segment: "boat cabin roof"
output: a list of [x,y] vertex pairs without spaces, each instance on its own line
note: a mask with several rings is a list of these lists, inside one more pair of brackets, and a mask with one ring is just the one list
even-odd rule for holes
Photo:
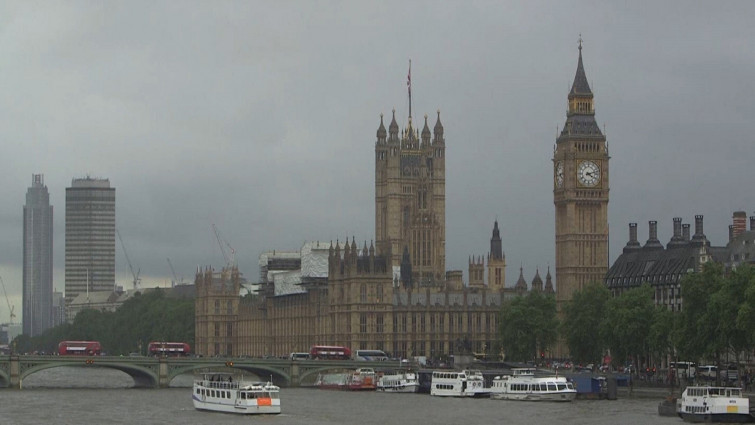
[[534,376],[535,372],[535,368],[512,368],[512,375],[515,376]]

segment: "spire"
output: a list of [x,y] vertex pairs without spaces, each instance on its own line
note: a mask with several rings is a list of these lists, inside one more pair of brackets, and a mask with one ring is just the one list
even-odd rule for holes
[[441,122],[440,117],[440,110],[437,110],[437,118],[435,126],[434,125],[435,142],[439,142],[444,140],[443,139],[444,128]]
[[520,266],[520,275],[515,286],[515,289],[519,291],[526,291],[527,289],[527,284],[523,276],[523,267]]
[[395,118],[395,107],[392,111],[392,120],[389,126],[389,131],[391,140],[392,139],[396,139],[398,136],[398,125]]
[[421,134],[422,144],[429,144],[430,140],[431,134],[427,121],[428,117],[426,114],[424,117],[425,119],[424,126]]
[[412,104],[411,99],[411,58],[409,61],[409,69],[407,79],[408,94],[409,102],[409,122],[411,123],[412,114],[411,113],[412,109],[411,108]]
[[552,282],[552,278],[550,272],[549,267],[548,265],[548,269],[546,277],[545,292],[549,294],[553,294],[555,292],[554,287]]
[[386,130],[383,123],[383,115],[381,112],[380,117],[380,125],[377,131],[377,137],[378,141],[384,141],[387,135]]
[[590,88],[588,82],[584,69],[582,55],[582,39],[580,33],[579,44],[579,54],[578,65],[573,84],[570,92],[569,97],[571,99],[573,95],[586,95],[593,96]]
[[491,259],[498,260],[504,259],[503,258],[502,244],[501,242],[500,233],[497,220],[494,222],[494,226],[490,243],[490,255]]
[[539,274],[539,269],[540,268],[536,269],[536,274],[532,281],[531,285],[532,289],[538,291],[542,291],[543,289],[543,283],[542,279]]

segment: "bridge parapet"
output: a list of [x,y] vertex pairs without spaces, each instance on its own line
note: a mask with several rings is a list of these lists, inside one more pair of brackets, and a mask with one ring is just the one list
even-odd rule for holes
[[25,378],[42,370],[64,366],[83,367],[101,367],[119,370],[133,377],[135,387],[158,388],[166,388],[174,378],[182,374],[221,369],[232,369],[251,373],[264,380],[271,379],[279,386],[299,386],[313,382],[317,374],[335,370],[345,370],[368,367],[378,371],[397,368],[401,366],[399,362],[393,361],[373,362],[346,360],[304,360],[241,358],[172,358],[97,356],[26,356],[14,355],[0,357],[0,387],[21,389]]

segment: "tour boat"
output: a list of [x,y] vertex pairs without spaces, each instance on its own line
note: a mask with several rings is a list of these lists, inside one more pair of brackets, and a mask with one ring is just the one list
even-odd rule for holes
[[242,378],[235,378],[233,374],[227,373],[205,373],[198,379],[194,380],[192,398],[194,406],[197,410],[203,410],[230,413],[245,414],[277,414],[281,412],[280,397],[280,388],[270,382],[258,382],[246,381]]
[[340,372],[338,373],[331,373],[319,374],[316,379],[314,385],[315,386],[321,389],[345,389],[347,380],[349,379],[349,373]]
[[375,390],[377,385],[377,376],[375,372],[372,368],[359,368],[349,374],[346,381],[346,389],[351,390]]
[[565,377],[552,376],[542,377],[535,377],[535,369],[529,368],[513,368],[512,375],[498,376],[494,378],[492,386],[490,389],[491,398],[510,400],[537,401],[571,401],[575,399],[577,392],[572,382],[568,381]]
[[483,374],[478,370],[464,370],[460,371],[440,370],[433,371],[430,391],[431,395],[436,396],[471,397],[483,397],[489,395],[490,389],[485,387]]
[[688,386],[680,398],[679,416],[686,422],[739,422],[753,422],[749,409],[749,398],[743,396],[741,388],[732,387]]
[[402,372],[397,372],[383,375],[379,377],[377,385],[377,390],[387,392],[410,393],[418,392],[419,384],[418,377],[415,372],[407,371]]

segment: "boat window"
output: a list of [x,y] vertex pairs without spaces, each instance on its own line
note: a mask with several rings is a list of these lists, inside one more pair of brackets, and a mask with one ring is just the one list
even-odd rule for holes
[[557,389],[560,391],[562,391],[566,389],[566,385],[562,383],[558,383],[557,385]]
[[555,383],[548,383],[547,385],[548,387],[548,391],[555,391],[557,390],[556,385]]

